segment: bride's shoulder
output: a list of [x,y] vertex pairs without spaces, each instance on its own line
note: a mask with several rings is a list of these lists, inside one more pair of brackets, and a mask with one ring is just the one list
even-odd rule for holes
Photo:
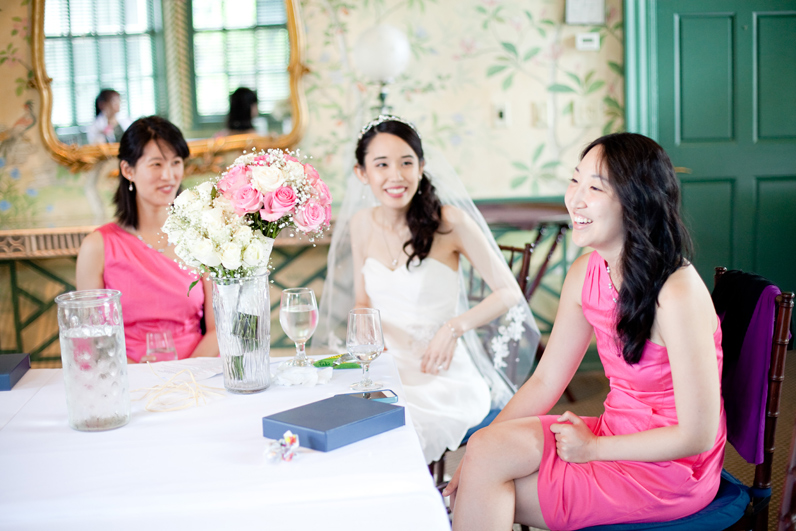
[[350,222],[350,229],[352,233],[360,235],[369,230],[372,226],[372,221],[373,207],[361,210],[352,216]]
[[457,207],[450,205],[443,205],[441,209],[441,217],[442,223],[455,228],[469,221],[470,217],[462,210]]
[[479,231],[478,226],[471,216],[461,209],[451,205],[443,205],[442,207],[440,232],[457,233],[469,233],[473,231]]

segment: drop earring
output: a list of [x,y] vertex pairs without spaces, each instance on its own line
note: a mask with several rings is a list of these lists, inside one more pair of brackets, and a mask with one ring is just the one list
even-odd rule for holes
[[128,187],[128,189],[131,193],[134,190],[133,183],[131,180]]

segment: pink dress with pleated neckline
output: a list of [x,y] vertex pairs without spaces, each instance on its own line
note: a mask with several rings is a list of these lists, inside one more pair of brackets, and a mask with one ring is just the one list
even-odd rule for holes
[[189,286],[197,278],[191,272],[181,269],[175,261],[147,245],[114,223],[109,223],[97,229],[103,236],[105,261],[103,276],[106,288],[119,290],[122,294],[120,298],[124,325],[127,356],[137,362],[146,352],[146,332],[171,330],[179,360],[190,356],[202,338],[200,322],[203,315],[204,289],[201,281],[187,295]]
[[[557,456],[555,437],[549,426],[557,421],[557,416],[540,416],[545,436],[543,456],[538,477],[539,498],[544,520],[551,530],[564,530],[604,524],[667,521],[693,514],[708,505],[718,491],[726,436],[725,416],[722,404],[720,425],[713,448],[695,456],[664,462],[615,461],[611,462],[566,463]],[[670,366],[666,347],[648,341],[638,364],[630,365],[625,362],[615,341],[615,295],[602,257],[595,251],[590,256],[582,292],[582,304],[584,315],[595,331],[599,355],[610,384],[610,390],[604,404],[605,412],[599,417],[582,417],[590,429],[599,436],[628,434],[676,424],[677,420]],[[713,336],[720,375],[722,366],[721,331],[719,326]],[[577,403],[572,409],[577,413]]]

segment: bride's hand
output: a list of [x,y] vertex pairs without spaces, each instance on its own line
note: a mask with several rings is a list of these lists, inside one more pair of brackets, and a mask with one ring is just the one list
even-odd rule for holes
[[438,374],[442,370],[448,370],[453,357],[457,339],[453,335],[450,327],[446,324],[441,327],[436,333],[429,344],[421,360],[421,371],[425,373]]

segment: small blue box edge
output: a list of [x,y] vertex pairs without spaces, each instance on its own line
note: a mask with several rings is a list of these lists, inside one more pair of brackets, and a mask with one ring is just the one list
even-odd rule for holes
[[[13,368],[8,372],[0,373],[0,391],[10,391],[30,368],[30,355],[26,353],[20,353],[18,354],[0,354],[1,358],[9,357],[13,358],[18,356],[19,360]],[[14,364],[13,360],[10,364]]]
[[[331,451],[405,425],[405,408],[399,405],[379,403],[390,408],[374,415],[340,426],[327,430],[326,432],[266,417],[263,417],[263,436],[275,439],[282,437],[285,431],[290,430],[299,436],[299,442],[300,446],[323,452]],[[368,400],[363,398],[346,397],[355,400]],[[355,425],[358,429],[352,429]]]

